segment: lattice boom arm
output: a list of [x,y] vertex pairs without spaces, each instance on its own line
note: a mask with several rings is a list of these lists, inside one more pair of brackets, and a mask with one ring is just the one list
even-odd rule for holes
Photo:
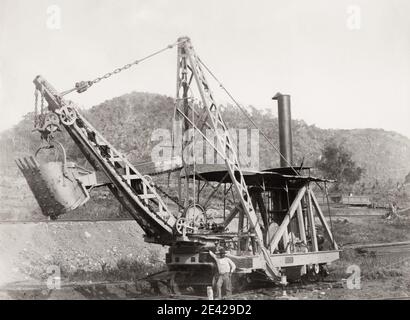
[[249,193],[241,170],[233,141],[230,136],[227,128],[215,101],[209,85],[200,65],[199,61],[189,40],[180,45],[185,47],[185,52],[187,53],[191,69],[199,90],[204,107],[206,109],[208,117],[215,132],[220,150],[224,150],[225,156],[225,162],[232,181],[239,196],[244,210],[247,215],[252,227],[256,233],[260,246],[263,247],[263,234],[255,211],[253,207]]
[[43,95],[48,104],[48,109],[60,115],[60,119],[62,119],[62,114],[67,107],[75,119],[69,124],[62,122],[65,128],[84,155],[94,167],[97,170],[102,169],[112,183],[110,189],[116,197],[128,210],[133,217],[141,226],[148,236],[153,238],[155,242],[166,244],[172,241],[173,235],[173,229],[176,222],[176,218],[169,210],[148,179],[144,176],[118,151],[79,113],[76,106],[73,102],[63,99],[55,89],[42,77],[38,76],[33,80],[36,87]]

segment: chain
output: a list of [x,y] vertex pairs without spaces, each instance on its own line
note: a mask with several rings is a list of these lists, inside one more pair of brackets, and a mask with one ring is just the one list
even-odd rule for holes
[[34,94],[35,98],[34,115],[34,128],[36,128],[38,124],[38,90],[36,87]]
[[44,115],[44,96],[43,87],[40,92],[41,96],[41,117],[45,116]]
[[137,60],[135,61],[127,64],[122,67],[116,69],[111,72],[107,73],[103,76],[102,77],[98,77],[90,82],[93,84],[95,84],[101,81],[102,80],[107,79],[115,74],[117,74],[123,71],[128,69],[134,65],[140,64],[138,63],[141,61]]
[[231,94],[212,72],[204,62],[198,57],[199,62],[207,71],[218,84],[219,86],[228,96],[240,110],[250,122],[259,132],[265,139],[275,150],[279,155],[288,165],[297,176],[298,176],[302,175],[297,171],[296,171],[292,164],[289,162],[275,145],[268,137],[257,125],[248,113]]
[[[41,127],[44,123],[45,116],[44,113],[45,100],[43,90],[40,90],[36,88],[34,94],[35,98],[34,107],[34,128]],[[39,93],[40,95],[40,113],[39,110]]]
[[80,81],[75,84],[75,88],[62,92],[60,96],[63,96],[74,91],[80,93],[84,92],[93,85],[98,83],[103,80],[110,78],[110,77],[130,68],[133,66],[137,65],[142,62],[163,52],[174,47],[179,44],[187,40],[181,40],[167,46],[166,47],[155,52],[138,60],[128,63],[121,67],[117,68],[112,71],[105,74],[90,81]]

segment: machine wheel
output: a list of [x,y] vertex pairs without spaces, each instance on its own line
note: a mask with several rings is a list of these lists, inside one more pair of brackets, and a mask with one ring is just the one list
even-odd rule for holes
[[184,218],[180,218],[176,220],[175,228],[178,234],[182,235],[184,231],[184,229],[187,231],[185,231],[188,235],[188,233],[192,233],[194,229],[192,226],[189,226],[187,220]]
[[74,109],[68,106],[61,108],[60,119],[60,121],[65,125],[69,126],[74,124],[77,118],[76,113]]
[[185,209],[184,215],[185,219],[189,222],[189,224],[197,228],[202,228],[206,225],[206,221],[205,210],[201,205],[197,204],[193,205],[194,204],[191,205]]

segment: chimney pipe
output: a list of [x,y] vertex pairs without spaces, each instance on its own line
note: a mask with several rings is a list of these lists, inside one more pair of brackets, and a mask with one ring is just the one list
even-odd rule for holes
[[278,111],[279,133],[280,151],[282,155],[280,158],[280,167],[288,167],[293,164],[292,134],[291,123],[291,116],[290,95],[278,93],[271,100],[278,100]]

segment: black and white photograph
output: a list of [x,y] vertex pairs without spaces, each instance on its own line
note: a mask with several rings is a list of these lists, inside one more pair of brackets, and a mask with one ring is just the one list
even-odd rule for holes
[[410,0],[289,0],[173,0],[0,0],[0,300],[155,300],[157,306],[149,311],[154,318],[229,315],[244,317],[257,314],[251,301],[316,300],[410,300]]

